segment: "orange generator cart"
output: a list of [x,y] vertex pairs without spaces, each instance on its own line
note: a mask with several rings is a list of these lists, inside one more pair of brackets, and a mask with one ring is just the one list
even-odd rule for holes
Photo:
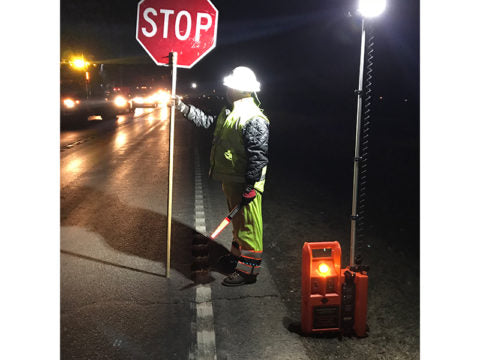
[[354,271],[349,267],[341,270],[341,248],[338,241],[328,242],[304,243],[302,254],[302,284],[301,325],[303,334],[328,333],[337,332],[341,335],[355,335],[359,337],[366,337],[367,327],[366,323],[368,276],[366,271]]

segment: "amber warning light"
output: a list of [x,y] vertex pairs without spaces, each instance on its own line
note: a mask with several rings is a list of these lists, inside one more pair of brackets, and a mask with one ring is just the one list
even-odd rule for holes
[[322,264],[319,266],[319,270],[322,275],[326,275],[328,273],[329,269],[329,268],[326,264]]

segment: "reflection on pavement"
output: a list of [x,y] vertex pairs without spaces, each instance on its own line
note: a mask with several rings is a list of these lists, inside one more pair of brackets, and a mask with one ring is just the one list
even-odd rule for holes
[[71,161],[70,161],[66,167],[67,172],[77,172],[80,170],[80,166],[82,163],[83,162],[81,158],[75,158]]
[[125,144],[127,140],[127,136],[125,132],[123,131],[121,131],[117,133],[115,139],[115,149],[119,149],[120,148]]
[[168,116],[168,107],[164,106],[165,107],[161,107],[160,112],[160,120],[163,121],[167,120]]

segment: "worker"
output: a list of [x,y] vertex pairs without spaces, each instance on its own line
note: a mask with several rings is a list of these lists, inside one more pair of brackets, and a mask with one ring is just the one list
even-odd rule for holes
[[243,66],[235,68],[230,75],[225,77],[223,83],[226,87],[226,97],[231,109],[224,106],[218,116],[209,115],[194,106],[183,103],[179,97],[175,97],[175,106],[183,115],[187,119],[191,121],[198,127],[208,128],[216,122],[210,158],[210,168],[209,175],[215,180],[221,181],[224,194],[230,211],[238,204],[243,205],[241,210],[233,219],[233,238],[230,253],[219,261],[229,268],[225,272],[229,274],[221,283],[226,286],[238,286],[254,283],[260,270],[263,248],[262,199],[268,160],[269,120],[258,106],[259,102],[256,92],[260,91],[260,84],[252,70]]

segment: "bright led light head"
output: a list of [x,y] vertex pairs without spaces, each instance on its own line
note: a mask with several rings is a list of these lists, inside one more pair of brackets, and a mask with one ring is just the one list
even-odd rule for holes
[[385,10],[386,6],[386,0],[359,0],[358,6],[358,10],[362,16],[369,18],[371,17],[375,17],[379,15]]
[[319,266],[319,270],[322,275],[324,275],[328,273],[329,269],[329,268],[326,264],[322,264]]

